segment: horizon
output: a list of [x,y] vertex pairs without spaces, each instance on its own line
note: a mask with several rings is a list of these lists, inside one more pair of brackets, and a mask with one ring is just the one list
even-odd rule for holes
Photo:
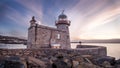
[[71,19],[71,24],[69,28],[70,32],[71,40],[78,40],[84,39],[89,40],[98,39],[96,40],[107,39],[120,39],[120,30],[119,32],[120,26],[120,0],[36,0],[38,1],[32,0],[31,1],[27,0],[22,1],[20,0],[11,0],[13,1],[5,0],[1,0],[0,5],[0,35],[16,36],[17,37],[27,38],[27,34],[29,25],[30,25],[29,21],[31,20],[32,16],[35,16],[37,23],[44,25],[46,25],[51,27],[55,27],[55,20],[57,20],[59,15],[61,14],[62,10],[65,10],[65,12],[64,12],[67,16],[70,21]]

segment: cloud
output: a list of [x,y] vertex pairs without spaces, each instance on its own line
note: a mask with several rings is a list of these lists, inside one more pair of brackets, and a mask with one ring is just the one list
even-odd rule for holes
[[[7,20],[8,22],[9,18],[11,21],[8,23],[16,24],[20,27],[23,27],[27,29],[28,26],[29,28],[29,21],[30,21],[32,16],[35,16],[36,20],[41,24],[45,24],[50,26],[54,24],[55,19],[61,12],[61,10],[65,9],[65,14],[68,15],[68,19],[71,20],[71,24],[70,29],[71,39],[76,39],[93,38],[99,38],[99,33],[95,33],[98,32],[94,29],[98,29],[101,31],[100,27],[101,28],[103,28],[104,24],[106,28],[107,31],[107,28],[113,28],[113,26],[106,27],[107,26],[106,24],[117,22],[119,22],[115,20],[118,19],[119,19],[120,11],[120,0],[15,0],[11,1],[8,2],[6,1],[1,5],[1,3],[0,2],[0,6],[1,8],[2,7],[0,11],[0,16],[1,14],[0,20]],[[22,34],[25,34],[25,32],[21,32],[25,30],[22,28],[23,29],[19,32]],[[111,38],[116,37],[119,33],[119,31],[117,35],[116,33],[116,36],[108,37]],[[115,29],[114,30],[110,31],[114,33],[114,31],[117,32]],[[16,31],[19,30],[21,29],[16,29]],[[119,28],[119,26],[115,27],[118,28]],[[0,22],[0,23],[4,23],[2,22]],[[105,33],[104,36],[106,36]],[[12,32],[15,30],[11,31]],[[8,30],[10,30],[9,28]],[[103,32],[105,32],[104,30]]]
[[27,0],[20,1],[22,0],[17,0],[18,4],[19,3],[27,9],[27,12],[33,12],[33,14],[36,14],[40,16],[41,18],[42,14],[42,7],[40,1],[30,0],[31,1]]
[[[17,6],[19,6],[18,8],[11,6],[7,5],[8,9],[10,12],[6,12],[8,13],[5,15],[7,18],[13,20],[11,21],[15,21],[12,23],[17,23],[19,25],[28,27],[29,23],[29,21],[30,21],[32,16],[35,16],[37,20],[42,21],[42,9],[40,5],[41,4],[37,4],[39,3],[37,2],[33,0],[32,0],[28,2],[28,0],[20,1],[22,0],[17,0],[16,3],[17,4],[18,2],[19,5]],[[20,9],[19,7],[20,7],[23,8],[23,9],[19,11],[18,9]]]
[[13,20],[11,21],[15,21],[11,23],[15,23],[22,26],[27,26],[27,25],[29,21],[28,20],[29,18],[28,17],[23,15],[23,14],[19,12],[15,9],[11,7],[9,7],[9,9],[11,12],[6,15],[7,18]]
[[38,1],[32,0],[28,1],[30,0],[16,0],[17,2],[23,6],[24,6],[24,9],[25,7],[27,14],[26,12],[27,16],[31,16],[29,17],[34,16],[40,21],[42,21],[43,13],[41,2],[41,0],[36,0]]
[[[79,39],[84,37],[87,36],[85,37],[90,38],[94,37],[94,35],[91,35],[91,37],[87,37],[89,34],[89,30],[90,31],[97,28],[99,26],[103,25],[112,21],[113,21],[116,16],[120,14],[120,7],[119,7],[120,5],[117,3],[120,3],[120,1],[118,0],[101,0],[103,1],[99,0],[82,0],[74,6],[69,12],[68,10],[68,15],[70,15],[70,18],[72,21],[70,29],[70,33],[73,35],[71,35],[72,37],[70,38],[74,39],[79,38]],[[115,37],[113,36],[109,38]],[[105,33],[104,36],[106,36]],[[102,28],[101,26],[100,28]],[[77,33],[76,31],[77,29]],[[95,33],[94,31],[93,33]],[[88,34],[86,34],[87,32]],[[97,39],[97,36],[96,37]]]
[[[7,25],[9,24],[13,24],[14,25],[9,25],[10,28],[11,26],[10,30],[6,25],[6,27],[4,27],[4,31],[3,28],[3,27],[1,27],[0,28],[2,28],[1,31],[1,32],[6,34],[9,35],[13,35],[14,32],[16,36],[27,36],[27,28],[28,28],[30,23],[28,22],[30,21],[32,16],[35,16],[38,21],[41,22],[42,20],[42,8],[39,2],[32,0],[28,2],[28,0],[20,1],[22,0],[17,0],[15,1],[9,1],[11,2],[7,1],[3,2],[3,4],[0,4],[1,8],[2,7],[0,11],[1,12],[0,15],[2,15],[2,17],[0,19],[4,21],[3,22],[0,22],[1,23],[3,23],[5,25],[5,22],[7,22]],[[7,21],[11,20],[10,21],[10,22]],[[12,33],[12,34],[10,33],[11,31]]]

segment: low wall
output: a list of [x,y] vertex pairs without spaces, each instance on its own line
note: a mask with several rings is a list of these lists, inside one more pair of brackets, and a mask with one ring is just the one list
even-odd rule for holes
[[47,57],[54,56],[60,53],[60,54],[67,55],[93,55],[95,57],[99,57],[106,56],[107,55],[106,48],[107,47],[96,47],[94,48],[84,48],[70,49],[52,49],[50,48],[46,49],[40,48],[42,49],[0,49],[0,56],[15,56],[16,55],[22,57],[32,56],[33,57],[41,57],[42,56]]
[[[107,48],[103,46],[99,46],[87,45],[77,45],[76,51],[77,50],[81,51],[81,54],[87,54],[85,53],[89,54],[89,53],[94,56],[98,55],[101,56],[107,56]],[[85,52],[82,52],[83,51]]]

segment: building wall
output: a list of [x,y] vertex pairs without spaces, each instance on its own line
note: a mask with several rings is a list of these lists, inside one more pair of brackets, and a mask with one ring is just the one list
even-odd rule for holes
[[[61,46],[61,48],[70,48],[70,43],[68,43],[68,39],[69,39],[67,35],[66,31],[62,31],[55,28],[53,28],[41,25],[37,25],[34,27],[30,27],[28,30],[28,48],[50,48],[51,46],[51,44],[60,44]],[[59,35],[60,39],[58,39],[58,33],[60,36]]]
[[28,31],[28,37],[27,44],[27,48],[30,48],[35,45],[35,27],[33,26],[29,28]]
[[59,24],[58,26],[57,24],[57,29],[64,31],[66,31],[66,44],[69,45],[70,45],[70,38],[69,29],[69,25],[63,24]]

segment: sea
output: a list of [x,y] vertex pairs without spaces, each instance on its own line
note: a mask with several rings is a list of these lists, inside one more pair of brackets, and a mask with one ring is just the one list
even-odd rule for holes
[[[120,43],[81,43],[81,45],[92,45],[99,46],[103,46],[107,47],[107,55],[110,56],[117,58],[115,59],[120,59]],[[0,44],[0,49],[26,49],[27,47],[27,45],[19,44]],[[72,43],[71,46],[72,49],[75,49],[77,45],[80,45],[77,43]]]
[[21,44],[4,44],[0,43],[0,49],[26,49],[27,47],[27,45]]
[[[92,45],[99,46],[103,46],[107,47],[107,56],[111,56],[117,58],[115,59],[120,59],[120,43],[81,43],[81,45]],[[77,43],[73,43],[71,44],[71,48],[74,48],[72,49],[77,48],[75,47],[80,44]]]

